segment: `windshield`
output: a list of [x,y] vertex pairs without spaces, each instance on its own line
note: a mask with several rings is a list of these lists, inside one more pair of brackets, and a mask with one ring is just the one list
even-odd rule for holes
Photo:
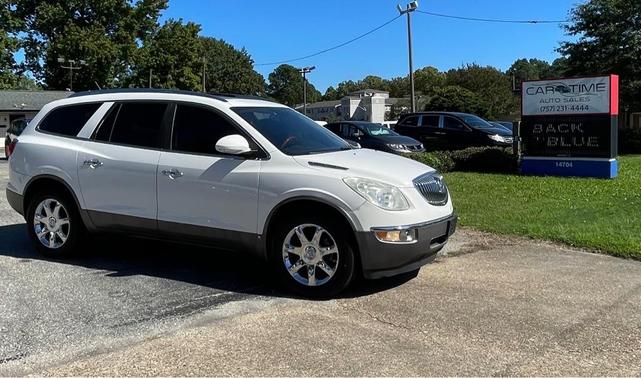
[[236,107],[231,109],[253,126],[259,132],[281,151],[288,155],[300,155],[330,152],[353,149],[350,145],[342,139],[331,132],[300,113],[290,108],[270,107]]
[[468,114],[461,114],[463,115],[459,115],[468,125],[474,128],[495,128],[497,127],[493,125],[481,118],[477,116]]
[[395,136],[399,135],[397,133],[382,125],[374,123],[361,123],[357,125],[369,135],[372,136]]

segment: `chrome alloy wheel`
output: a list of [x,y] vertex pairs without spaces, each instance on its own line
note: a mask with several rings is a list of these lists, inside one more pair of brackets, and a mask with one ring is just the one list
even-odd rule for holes
[[40,242],[47,248],[56,249],[64,245],[70,234],[70,225],[69,214],[62,204],[57,200],[49,198],[40,202],[35,210],[33,222],[35,234]]
[[302,224],[292,229],[286,236],[282,248],[282,256],[285,267],[291,276],[299,283],[308,286],[319,286],[328,282],[335,274],[338,267],[339,257],[339,251],[336,242],[332,236],[328,231],[317,225],[313,224]]

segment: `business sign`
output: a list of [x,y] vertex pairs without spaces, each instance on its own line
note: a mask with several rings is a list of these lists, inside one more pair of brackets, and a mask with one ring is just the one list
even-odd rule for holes
[[612,76],[604,77],[580,78],[555,80],[524,82],[522,87],[523,105],[522,116],[546,115],[591,114],[610,114],[612,102]]
[[523,150],[522,172],[527,173],[578,176],[616,177],[617,138],[618,122],[618,75],[601,77],[579,78],[524,82],[522,89],[522,118],[520,132]]

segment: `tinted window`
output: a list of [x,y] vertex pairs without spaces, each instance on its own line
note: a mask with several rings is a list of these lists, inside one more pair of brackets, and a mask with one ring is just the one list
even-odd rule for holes
[[197,153],[201,153],[216,154],[215,145],[222,137],[239,133],[238,129],[223,117],[215,112],[201,107],[183,106],[179,105],[175,114],[172,141],[172,149],[178,151]]
[[281,107],[237,107],[232,109],[266,138],[283,153],[290,155],[297,155],[329,152],[352,149],[348,143],[328,130],[293,109]]
[[111,132],[117,116],[119,112],[121,104],[114,104],[111,108],[106,116],[99,124],[95,133],[95,140],[104,141],[109,141],[111,136]]
[[85,124],[101,104],[97,103],[90,104],[86,104],[67,106],[55,109],[47,115],[38,127],[39,130],[67,136],[76,136]]
[[353,137],[357,135],[358,134],[358,130],[355,126],[348,124],[342,124],[341,127],[341,131],[340,135],[343,137]]
[[361,123],[360,125],[361,129],[365,131],[368,135],[373,136],[395,136],[400,135],[390,129],[380,124],[374,123]]
[[417,116],[410,116],[403,120],[402,125],[411,126],[418,126],[419,117]]
[[455,118],[446,116],[444,119],[444,128],[454,130],[458,130],[462,131],[466,129],[462,122]]
[[162,120],[168,105],[164,103],[123,103],[116,117],[110,139],[110,142],[144,147],[157,148],[161,148],[162,124]]
[[438,115],[424,115],[422,118],[421,125],[427,127],[433,127],[438,128],[439,126],[439,120],[440,116]]
[[467,124],[474,128],[494,128],[494,126],[490,124],[490,123],[479,117],[475,115],[468,114],[464,114],[460,116]]

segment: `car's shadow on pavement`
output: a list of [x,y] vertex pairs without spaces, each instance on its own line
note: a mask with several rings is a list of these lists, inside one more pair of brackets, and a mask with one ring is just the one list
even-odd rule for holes
[[[106,276],[115,278],[142,275],[183,282],[189,284],[209,287],[217,290],[263,296],[296,298],[279,288],[268,264],[246,253],[218,250],[211,248],[160,241],[135,238],[118,235],[91,235],[83,250],[76,257],[62,260],[46,258],[37,253],[26,232],[25,224],[0,225],[0,255],[26,260],[39,260],[103,271]],[[390,289],[403,284],[415,277],[418,271],[390,278],[375,280],[359,279],[340,295],[341,299],[365,296]]]

